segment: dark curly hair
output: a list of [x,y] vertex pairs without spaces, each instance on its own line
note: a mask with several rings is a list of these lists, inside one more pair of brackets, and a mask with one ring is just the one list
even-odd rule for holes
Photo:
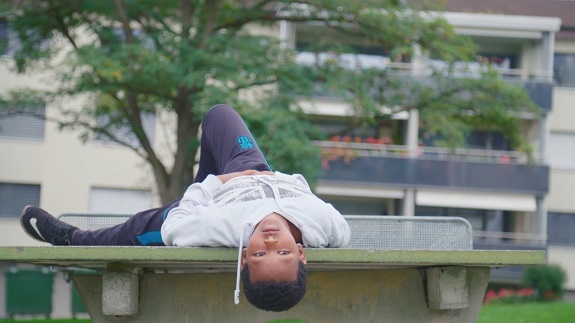
[[268,311],[280,312],[288,310],[297,304],[304,297],[306,290],[306,265],[300,260],[298,265],[297,276],[296,280],[280,282],[275,281],[253,282],[250,279],[249,269],[247,263],[241,271],[244,293],[248,301],[257,308]]

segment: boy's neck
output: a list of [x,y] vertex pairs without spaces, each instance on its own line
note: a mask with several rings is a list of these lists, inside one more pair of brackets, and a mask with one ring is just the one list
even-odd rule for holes
[[293,224],[289,221],[288,221],[290,232],[294,238],[297,243],[303,244],[303,240],[301,231]]
[[290,232],[297,244],[298,243],[303,244],[303,239],[301,231],[292,223],[280,214],[276,213],[273,213],[267,216],[274,214],[278,216],[286,222],[284,223],[287,223]]

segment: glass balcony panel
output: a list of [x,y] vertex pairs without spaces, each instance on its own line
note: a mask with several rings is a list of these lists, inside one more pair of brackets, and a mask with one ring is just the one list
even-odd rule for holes
[[419,147],[412,158],[407,146],[336,142],[315,142],[323,149],[322,163],[324,170],[322,178],[327,180],[346,181],[386,184],[393,186],[460,188],[498,190],[503,192],[542,195],[547,194],[549,187],[549,166],[529,163],[525,154],[509,151],[495,151],[464,149],[451,150],[438,147]]

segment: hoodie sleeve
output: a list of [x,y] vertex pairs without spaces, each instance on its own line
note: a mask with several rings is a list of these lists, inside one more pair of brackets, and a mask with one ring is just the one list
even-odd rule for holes
[[351,231],[349,225],[343,216],[334,208],[334,212],[338,213],[333,215],[334,226],[330,240],[329,247],[336,248],[340,248],[345,247],[349,244],[351,236]]
[[304,243],[306,247],[319,248],[325,247],[332,248],[341,248],[346,246],[350,243],[351,233],[349,225],[345,219],[338,210],[318,197],[313,193],[304,177],[300,174],[294,174],[290,175],[279,172],[275,172],[276,177],[283,180],[305,189],[309,194],[308,196],[294,199],[285,199],[281,201],[281,206],[286,209],[286,213],[294,215],[294,222],[303,221],[303,227],[300,226],[304,237]]
[[[164,244],[168,246],[174,245],[174,241],[178,236],[179,233],[186,232],[181,230],[180,222],[184,219],[186,219],[186,223],[194,222],[201,223],[202,220],[196,210],[202,207],[208,206],[213,196],[216,192],[223,184],[215,175],[209,175],[203,182],[190,185],[184,194],[178,206],[170,210],[161,228],[161,233]],[[197,219],[191,219],[188,217],[197,217]]]

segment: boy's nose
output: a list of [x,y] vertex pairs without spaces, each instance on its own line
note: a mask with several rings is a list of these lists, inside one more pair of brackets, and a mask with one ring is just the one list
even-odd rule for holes
[[277,243],[277,238],[271,235],[268,235],[264,240],[264,241],[266,244],[270,244]]

